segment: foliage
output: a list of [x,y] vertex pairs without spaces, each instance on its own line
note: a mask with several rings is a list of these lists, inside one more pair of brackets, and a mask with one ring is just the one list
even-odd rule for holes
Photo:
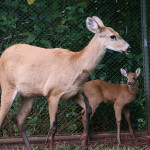
[[28,4],[31,5],[36,1],[34,0],[27,0]]
[[[113,28],[125,39],[132,45],[133,49],[131,54],[125,55],[108,50],[102,61],[97,67],[94,72],[90,75],[89,80],[100,79],[115,83],[119,83],[126,82],[124,77],[121,76],[119,69],[124,68],[130,71],[135,71],[137,67],[143,68],[142,42],[141,41],[140,3],[135,0],[122,0],[118,1],[106,0],[101,1],[97,0],[69,0],[35,0],[37,1],[32,0],[32,5],[29,5],[26,0],[25,1],[19,0],[0,0],[0,30],[1,34],[0,39],[1,54],[8,46],[18,43],[27,43],[29,44],[47,48],[58,47],[66,48],[75,51],[79,51],[85,47],[93,36],[93,34],[86,29],[85,22],[87,16],[98,16],[103,20],[105,25]],[[42,133],[43,134],[47,133],[49,129],[48,108],[45,98],[41,97],[37,102],[37,103],[27,120],[27,134],[29,135]],[[93,117],[91,127],[91,131],[103,131],[114,130],[116,127],[113,108],[110,104],[102,104],[97,111],[97,117]],[[131,109],[134,129],[139,130],[146,127],[145,112],[145,97],[143,83],[143,71],[139,78],[140,89],[141,89],[136,100],[130,109]],[[76,106],[72,105],[73,107],[68,108],[64,116],[61,116],[62,122],[65,122],[65,117],[69,121],[72,117],[76,118],[80,111]],[[76,121],[63,132],[78,132],[82,130],[81,123],[82,122]],[[59,103],[62,110],[70,104]],[[94,124],[99,120],[99,124],[100,126],[96,129]],[[64,123],[59,124],[60,128],[64,127]],[[34,115],[33,111],[39,112],[38,115]],[[13,110],[9,112],[11,116],[14,113]],[[123,129],[128,129],[126,124]],[[14,128],[17,135],[16,126]],[[10,128],[10,132],[12,132],[13,128]],[[113,120],[110,125],[111,118]],[[9,132],[5,131],[6,135]],[[11,123],[9,127],[12,127]],[[39,129],[39,125],[42,127]],[[44,129],[46,133],[43,133]],[[13,105],[18,105],[18,103]],[[33,132],[38,130],[38,132]]]

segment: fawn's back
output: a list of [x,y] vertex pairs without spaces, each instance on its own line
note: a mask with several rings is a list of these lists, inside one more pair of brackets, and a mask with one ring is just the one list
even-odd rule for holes
[[84,93],[85,91],[87,98],[92,97],[92,95],[97,99],[96,101],[102,102],[106,102],[113,103],[117,101],[119,101],[123,103],[129,103],[133,101],[135,97],[138,90],[138,87],[133,87],[135,88],[130,89],[127,84],[115,84],[108,82],[100,80],[92,80],[94,81],[87,82],[84,87]]

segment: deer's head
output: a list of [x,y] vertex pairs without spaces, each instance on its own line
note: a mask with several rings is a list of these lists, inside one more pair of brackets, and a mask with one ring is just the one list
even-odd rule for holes
[[127,83],[129,87],[134,87],[136,85],[138,76],[139,76],[141,71],[140,68],[137,68],[135,72],[136,73],[129,73],[125,70],[121,68],[120,70],[123,76],[127,77]]
[[118,33],[111,28],[109,27],[104,26],[104,25],[101,19],[95,16],[94,15],[91,19],[91,17],[87,17],[86,21],[86,25],[89,30],[94,33],[98,35],[97,36],[103,40],[104,48],[107,49],[107,48],[115,51],[127,53],[130,53],[131,49],[131,47],[125,40],[120,37]]

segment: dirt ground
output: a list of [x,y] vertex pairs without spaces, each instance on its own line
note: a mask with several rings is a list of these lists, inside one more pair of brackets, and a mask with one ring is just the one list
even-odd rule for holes
[[[145,148],[149,147],[150,149],[150,136],[146,135],[142,135],[144,136],[137,136],[133,138],[130,136],[126,136],[122,137],[120,146],[125,147],[129,147],[127,146],[133,147],[137,147],[141,149],[145,147]],[[100,145],[100,144],[104,144],[109,147],[117,146],[118,144],[116,137],[111,137],[113,138],[102,138],[95,140],[91,141],[90,144],[94,146],[95,144]]]
[[[134,138],[130,135],[123,135],[121,139],[121,144],[120,146],[124,147],[128,147],[128,146],[136,148],[134,147],[137,147],[139,149],[146,150],[150,150],[150,135],[148,134],[142,135],[137,134]],[[93,147],[93,148],[99,145],[103,144],[107,147],[111,147],[116,146],[118,145],[117,140],[115,136],[111,137],[110,136],[106,137],[102,137],[90,138],[89,141],[89,146]],[[6,144],[1,144],[0,146],[0,150],[17,150],[21,149],[26,146],[23,144],[10,144],[12,145]],[[70,150],[72,150],[74,149],[74,145],[80,145],[80,140],[74,140],[64,141],[60,140],[62,141],[57,141],[55,142],[55,146],[59,144],[60,145],[70,145]],[[46,143],[42,142],[40,143],[33,143],[34,147],[37,147],[38,145],[38,149],[40,149],[44,148],[49,147],[49,143]]]
[[[144,135],[142,136],[135,136],[134,138],[130,136],[124,136],[121,138],[121,142],[120,146],[123,147],[128,147],[128,146],[132,147],[136,147],[143,150],[150,150],[150,136],[148,135]],[[111,147],[112,148],[113,146],[117,146],[118,144],[116,137],[106,137],[108,138],[104,137],[106,138],[101,137],[103,138],[94,139],[90,139],[89,144],[89,146],[93,147],[93,148],[99,145],[103,144],[107,147]],[[80,141],[76,142],[78,141],[74,141],[68,142],[69,141],[65,141],[61,143],[63,144],[68,144],[73,147],[74,145],[75,144],[76,144],[80,145]],[[60,145],[60,142],[58,142],[59,143]]]

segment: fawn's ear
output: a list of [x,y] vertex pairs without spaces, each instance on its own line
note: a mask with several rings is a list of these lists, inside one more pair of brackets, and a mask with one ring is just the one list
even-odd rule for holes
[[139,68],[137,68],[135,72],[138,78],[139,74],[140,76],[141,69]]
[[126,70],[125,70],[121,68],[120,70],[122,75],[126,77],[127,77],[127,73]]
[[95,20],[90,17],[87,17],[86,21],[86,25],[89,30],[94,33],[96,33],[100,30],[99,29],[98,25]]

